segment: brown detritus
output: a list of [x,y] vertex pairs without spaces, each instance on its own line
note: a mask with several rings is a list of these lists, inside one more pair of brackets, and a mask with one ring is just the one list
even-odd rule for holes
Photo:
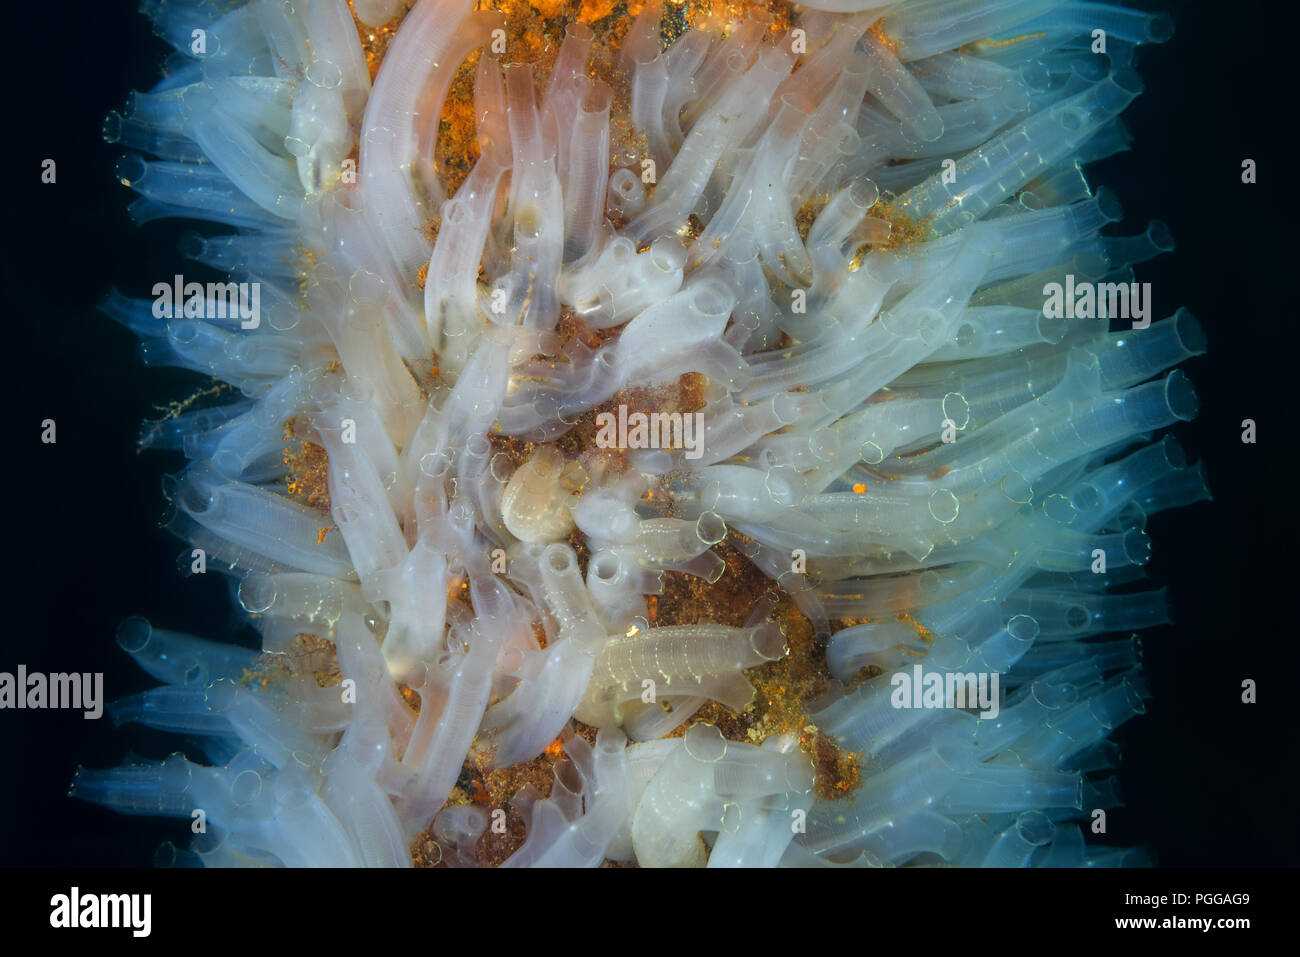
[[441,229],[442,218],[440,214],[435,214],[426,221],[421,228],[421,233],[431,247],[436,241]]
[[648,622],[651,628],[709,622],[732,627],[743,627],[760,600],[777,592],[776,586],[738,550],[730,536],[711,550],[725,561],[725,569],[718,581],[712,584],[703,579],[682,572],[666,571],[662,573],[663,594],[646,596]]
[[689,19],[689,3],[676,0],[665,0],[660,21],[660,36],[661,44],[666,48],[693,26]]
[[927,480],[934,481],[940,479],[952,471],[952,465],[941,465],[927,474]]
[[868,211],[867,216],[887,221],[891,227],[890,239],[883,243],[864,243],[855,250],[849,265],[850,271],[856,271],[869,251],[876,248],[885,249],[894,249],[926,241],[930,236],[929,217],[919,221],[906,210],[906,204],[896,197],[880,198]]
[[543,623],[539,620],[535,620],[531,622],[531,627],[536,641],[540,649],[545,649],[549,644]]
[[474,803],[469,793],[457,783],[450,793],[443,807],[462,806],[467,806]]
[[415,0],[404,3],[401,11],[385,24],[374,27],[363,24],[356,16],[353,0],[348,0],[348,7],[352,14],[372,81],[374,80],[386,51],[396,34],[401,22],[414,4]]
[[795,6],[785,0],[682,0],[666,0],[661,25],[661,36],[666,44],[690,28],[713,30],[720,36],[728,34],[732,25],[744,21],[752,14],[764,13],[769,20],[764,40],[771,41],[784,35],[796,19]]
[[574,551],[580,574],[585,582],[587,570],[591,555],[591,551],[587,543],[587,536],[575,526],[568,535],[566,542]]
[[921,640],[927,644],[932,644],[935,639],[934,634],[917,620],[911,613],[903,612],[897,615],[899,621],[912,625]]
[[457,576],[448,579],[446,586],[446,596],[448,602],[460,602],[472,611],[472,603],[468,578],[464,576]]
[[286,654],[289,665],[296,674],[311,677],[319,687],[333,687],[341,684],[342,678],[336,646],[332,641],[311,633],[298,633],[293,639]]
[[[473,851],[475,864],[482,867],[496,867],[521,847],[526,837],[525,821],[513,801],[524,788],[535,788],[534,798],[540,800],[549,797],[554,786],[556,766],[568,760],[564,753],[564,744],[570,737],[567,731],[553,741],[537,758],[503,768],[489,769],[492,750],[475,752],[463,763],[460,773],[444,807],[473,805],[482,809],[492,823],[495,810],[504,812],[504,833],[494,829],[490,823]],[[411,845],[412,857],[417,866],[435,867],[456,849],[442,845],[433,838],[431,823]],[[571,724],[574,733],[593,746],[598,729],[574,720]]]
[[807,703],[825,692],[829,678],[826,667],[826,638],[815,634],[812,624],[798,609],[791,598],[782,593],[774,614],[780,622],[790,651],[784,658],[760,666],[747,672],[757,691],[751,709],[756,716],[749,733],[749,740],[756,745],[774,735],[798,733],[808,722]]
[[870,27],[868,31],[872,37],[897,57],[900,47],[900,42],[886,33],[883,27],[882,21],[877,21]]
[[[643,174],[641,161],[649,156],[648,140],[646,134],[632,127],[626,113],[621,112],[616,116],[611,106],[610,125],[611,129],[609,170],[611,174],[620,168],[628,168],[640,178]],[[643,182],[647,199],[653,195],[655,183],[647,183]]]
[[483,807],[491,820],[494,810],[505,811],[505,833],[499,833],[490,825],[481,837],[476,850],[478,865],[488,867],[496,867],[522,846],[526,836],[525,821],[512,799],[528,785],[537,790],[537,800],[549,797],[555,781],[555,767],[564,757],[561,740],[557,739],[537,758],[502,768],[487,770],[480,766],[468,775],[469,791],[475,804]]
[[488,804],[492,800],[486,788],[481,771],[473,761],[467,759],[463,764],[452,794],[458,791],[464,796],[463,804]]
[[687,246],[693,243],[702,233],[704,228],[703,222],[697,214],[693,212],[689,214],[685,223],[676,230],[676,234],[680,237]]
[[709,700],[705,702],[694,714],[664,737],[669,738],[681,738],[689,728],[700,723],[707,723],[716,726],[725,739],[740,742],[748,742],[753,724],[753,715],[748,709],[742,713],[738,713],[718,702]]
[[866,681],[884,674],[885,670],[879,666],[871,665],[863,665],[845,684],[845,690],[851,690]]
[[812,227],[817,218],[829,203],[830,197],[828,193],[821,192],[813,195],[801,206],[795,217],[795,225],[801,240],[806,243]]
[[893,248],[927,241],[930,237],[929,217],[918,219],[907,210],[908,203],[896,197],[878,199],[867,215],[888,221],[891,225],[891,236],[884,248]]
[[285,654],[276,653],[263,653],[247,668],[240,675],[238,683],[250,688],[287,687],[296,675]]
[[562,307],[554,331],[558,339],[558,348],[561,348],[575,338],[589,348],[596,349],[609,342],[616,340],[621,333],[623,327],[596,328],[589,325],[573,312],[572,308],[566,305]]
[[555,763],[563,756],[562,747],[554,746],[545,750],[535,759],[484,772],[482,781],[488,795],[488,802],[494,806],[505,806],[525,786],[531,784],[545,797],[549,796],[554,782],[553,770]]
[[438,133],[434,148],[434,166],[440,177],[446,195],[450,198],[458,190],[481,155],[474,104],[474,84],[480,52],[475,49],[458,68],[449,87],[440,116]]
[[536,447],[535,443],[518,437],[499,432],[488,431],[487,438],[495,454],[505,454],[510,460],[516,469],[531,457]]
[[282,438],[286,444],[282,459],[289,471],[286,481],[286,491],[290,498],[325,515],[330,514],[330,497],[328,487],[328,454],[324,447],[300,436],[311,428],[298,417],[286,421]]
[[409,847],[409,851],[414,868],[425,868],[446,867],[444,849],[433,837],[432,824],[419,833]]
[[[612,16],[616,19],[620,20],[625,18],[629,19],[639,13],[644,4],[634,4],[630,10],[628,4],[619,0],[585,0],[582,4],[578,19],[586,24],[591,25],[602,23]],[[619,37],[626,32],[626,25]]]
[[546,368],[553,369],[571,362],[567,349],[575,340],[588,349],[597,349],[614,343],[623,332],[623,326],[596,328],[589,325],[576,314],[569,305],[563,305],[560,310],[556,325],[541,347],[546,350],[533,354],[528,361],[528,371],[516,371],[512,381],[548,382],[550,377],[546,373]]
[[418,715],[421,709],[421,699],[418,693],[414,689],[403,683],[398,683],[396,687],[399,694],[405,703],[414,713]]
[[[490,822],[475,848],[476,864],[480,867],[498,867],[523,846],[527,835],[524,818],[513,804],[508,803],[502,806],[488,809]],[[498,832],[492,822],[493,812],[497,810],[504,811],[504,832]]]
[[680,405],[683,413],[700,411],[707,405],[707,391],[709,384],[709,378],[701,373],[693,372],[682,374],[678,383]]
[[[198,388],[187,398],[162,405],[154,405],[155,410],[163,414],[159,419],[146,421],[146,425],[151,426],[154,432],[158,431],[158,427],[188,411],[205,399],[214,398],[223,398],[235,388],[222,380],[213,379],[210,384]],[[142,429],[136,450],[138,454],[145,449],[150,436]]]
[[[437,841],[433,833],[432,820],[429,825],[419,833],[409,848],[414,867],[446,867],[448,858],[458,850],[452,845],[444,845]],[[476,778],[477,772],[467,760],[463,765],[456,784],[452,789],[443,807],[467,806],[475,803],[470,794],[476,787],[481,789],[481,780]],[[483,801],[487,800],[486,791],[482,791]]]
[[842,749],[832,737],[814,726],[809,725],[804,728],[799,737],[799,747],[811,757],[815,776],[814,790],[818,797],[831,801],[843,799],[853,792],[861,783],[862,755]]
[[770,616],[780,623],[790,653],[778,660],[745,671],[756,692],[753,701],[741,714],[717,702],[709,702],[668,736],[681,736],[689,726],[704,720],[716,725],[727,739],[757,744],[775,734],[797,733],[807,723],[806,702],[825,692],[828,679],[825,662],[826,640],[816,635],[811,622],[800,612],[794,601],[742,553],[746,538],[733,532],[712,550],[726,562],[722,576],[713,584],[681,572],[666,572],[662,574],[663,594],[647,596],[647,615],[651,628],[708,622],[735,627],[745,626],[755,608],[765,597],[774,603]]
[[832,634],[848,628],[870,623],[874,619],[863,617],[859,618],[853,617],[843,617],[841,618],[834,618],[829,620],[829,626]]
[[594,746],[599,729],[593,726],[585,724],[575,718],[571,721],[576,735],[582,738],[590,745]]
[[[427,282],[428,270],[428,263],[421,265],[417,272],[415,283],[417,290],[424,291]],[[437,367],[435,364],[434,369],[436,374]]]
[[596,440],[599,429],[597,418],[604,413],[618,415],[620,405],[626,407],[629,416],[636,413],[687,413],[697,411],[703,407],[704,385],[697,374],[689,373],[679,377],[676,382],[652,387],[633,388],[620,391],[603,403],[578,416],[572,427],[554,443],[567,460],[580,460],[589,474],[619,475],[627,466],[624,449],[598,447]]
[[286,651],[282,653],[272,652],[264,653],[257,658],[252,666],[243,672],[239,681],[246,686],[264,688],[289,685],[295,679],[313,680],[318,687],[332,687],[341,684],[341,675],[336,647],[332,641],[313,633],[302,632],[295,635]]

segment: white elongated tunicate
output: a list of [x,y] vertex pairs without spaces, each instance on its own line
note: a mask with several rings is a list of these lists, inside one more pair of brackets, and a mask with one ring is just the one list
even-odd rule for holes
[[554,541],[563,538],[573,526],[572,514],[569,504],[571,497],[562,483],[563,457],[551,447],[541,447],[510,478],[501,494],[500,508],[503,522],[511,534],[524,541],[537,543]]

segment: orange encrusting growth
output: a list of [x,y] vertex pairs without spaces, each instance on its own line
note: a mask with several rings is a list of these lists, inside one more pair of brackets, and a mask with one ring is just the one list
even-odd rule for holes
[[291,419],[285,423],[283,439],[286,444],[282,459],[289,471],[286,481],[286,491],[291,498],[326,515],[330,514],[330,498],[328,488],[328,453],[323,446],[298,436],[305,428],[300,419]]
[[409,0],[399,14],[381,26],[371,27],[362,23],[356,16],[353,0],[347,0],[349,9],[352,13],[372,81],[377,75],[382,60],[402,21],[413,5],[415,0]]
[[296,678],[312,680],[320,688],[339,686],[342,679],[336,647],[332,641],[313,633],[302,632],[294,636],[287,650],[283,653],[265,652],[240,676],[240,683],[265,689],[284,685]]
[[868,31],[874,39],[896,56],[899,52],[900,44],[897,40],[891,37],[885,32],[882,22],[878,21],[870,27]]
[[[476,50],[472,52],[456,71],[446,97],[440,117],[434,157],[435,167],[441,178],[445,192],[450,196],[456,192],[480,157],[481,153],[474,107],[473,88],[480,52]],[[431,240],[437,237],[435,228]]]
[[[564,740],[557,738],[536,759],[497,769],[488,769],[487,764],[490,755],[472,755],[464,765],[445,806],[475,805],[482,809],[488,821],[488,826],[469,855],[472,863],[482,867],[495,867],[520,848],[526,838],[525,819],[514,803],[514,798],[527,787],[537,800],[548,797],[553,788],[557,771],[566,776],[573,772],[563,751]],[[436,867],[444,864],[459,849],[441,846],[434,836],[431,826],[420,833],[411,846],[412,859],[417,867]]]
[[925,242],[930,236],[928,220],[919,220],[910,215],[905,208],[906,204],[899,201],[895,198],[882,198],[866,213],[870,217],[887,221],[891,228],[889,239],[883,243],[864,243],[856,249],[850,261],[849,267],[850,271],[856,271],[861,265],[867,253],[874,248],[895,249],[911,244]]

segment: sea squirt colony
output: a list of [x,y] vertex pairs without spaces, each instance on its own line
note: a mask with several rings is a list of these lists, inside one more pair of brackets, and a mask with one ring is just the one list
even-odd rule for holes
[[[169,482],[170,523],[203,571],[231,575],[262,652],[127,620],[118,641],[162,686],[111,705],[113,718],[190,735],[189,755],[77,773],[73,794],[125,812],[205,819],[206,831],[171,861],[212,865],[894,865],[1079,866],[1141,862],[1143,852],[1084,840],[1093,811],[1116,805],[1114,727],[1145,709],[1134,630],[1169,621],[1163,591],[1134,590],[1148,556],[1146,516],[1209,497],[1203,478],[1157,430],[1195,415],[1196,397],[1175,364],[1205,349],[1199,324],[1186,310],[1141,322],[1132,266],[1173,247],[1158,223],[1138,237],[1102,236],[1120,216],[1114,196],[1091,188],[1082,166],[1129,146],[1119,115],[1139,92],[1135,50],[1172,33],[1167,17],[1077,0],[815,0],[802,6],[703,2],[630,4],[359,0],[145,0],[144,9],[175,49],[161,83],[109,117],[105,134],[130,150],[118,167],[138,221],[178,216],[214,224],[181,250],[231,283],[189,298],[179,276],[159,280],[171,308],[113,292],[103,309],[141,337],[146,362],[194,369],[232,388],[145,428],[143,446],[184,451],[190,463]],[[1088,315],[1044,312],[1045,287],[1105,289]]]

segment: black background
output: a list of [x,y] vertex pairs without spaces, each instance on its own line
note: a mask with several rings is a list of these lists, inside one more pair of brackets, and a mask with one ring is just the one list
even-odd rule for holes
[[[1118,235],[1138,232],[1154,217],[1170,223],[1179,250],[1139,268],[1139,279],[1153,282],[1157,317],[1189,305],[1207,328],[1210,352],[1183,365],[1202,397],[1200,418],[1175,430],[1193,459],[1204,458],[1215,500],[1153,518],[1151,579],[1170,588],[1177,624],[1144,635],[1145,670],[1154,694],[1147,714],[1122,728],[1124,807],[1111,812],[1108,843],[1150,845],[1163,865],[1221,866],[1297,864],[1296,626],[1297,392],[1295,214],[1293,24],[1286,6],[1253,0],[1230,6],[1161,4],[1175,15],[1178,31],[1170,43],[1143,51],[1139,65],[1147,89],[1124,116],[1135,137],[1134,150],[1091,167],[1091,179],[1116,191],[1128,215]],[[102,117],[134,90],[152,87],[167,50],[131,1],[22,4],[4,25],[11,33],[4,161],[5,429],[0,545],[6,595],[0,627],[0,670],[103,671],[108,700],[151,686],[112,641],[117,623],[130,613],[209,637],[230,636],[237,623],[225,581],[215,574],[184,580],[176,570],[182,544],[157,527],[163,507],[159,478],[181,466],[180,457],[134,451],[139,422],[157,415],[156,404],[187,397],[201,380],[186,372],[143,368],[133,336],[93,309],[112,284],[135,296],[177,270],[176,239],[193,225],[132,225],[124,209],[134,194],[116,184],[112,166],[120,150],[99,138]],[[79,713],[0,711],[0,865],[148,865],[160,840],[187,841],[188,822],[125,817],[65,797],[76,764],[103,767],[118,764],[129,748],[153,758],[176,747],[166,734],[114,732],[108,719],[85,721]],[[1240,704],[1240,682],[1249,676],[1259,684],[1259,704]],[[57,420],[58,444],[40,444],[40,421]],[[1240,183],[1241,161],[1257,160],[1259,184]],[[1258,445],[1239,441],[1244,417],[1258,422]],[[57,184],[39,182],[44,158],[57,161]]]

